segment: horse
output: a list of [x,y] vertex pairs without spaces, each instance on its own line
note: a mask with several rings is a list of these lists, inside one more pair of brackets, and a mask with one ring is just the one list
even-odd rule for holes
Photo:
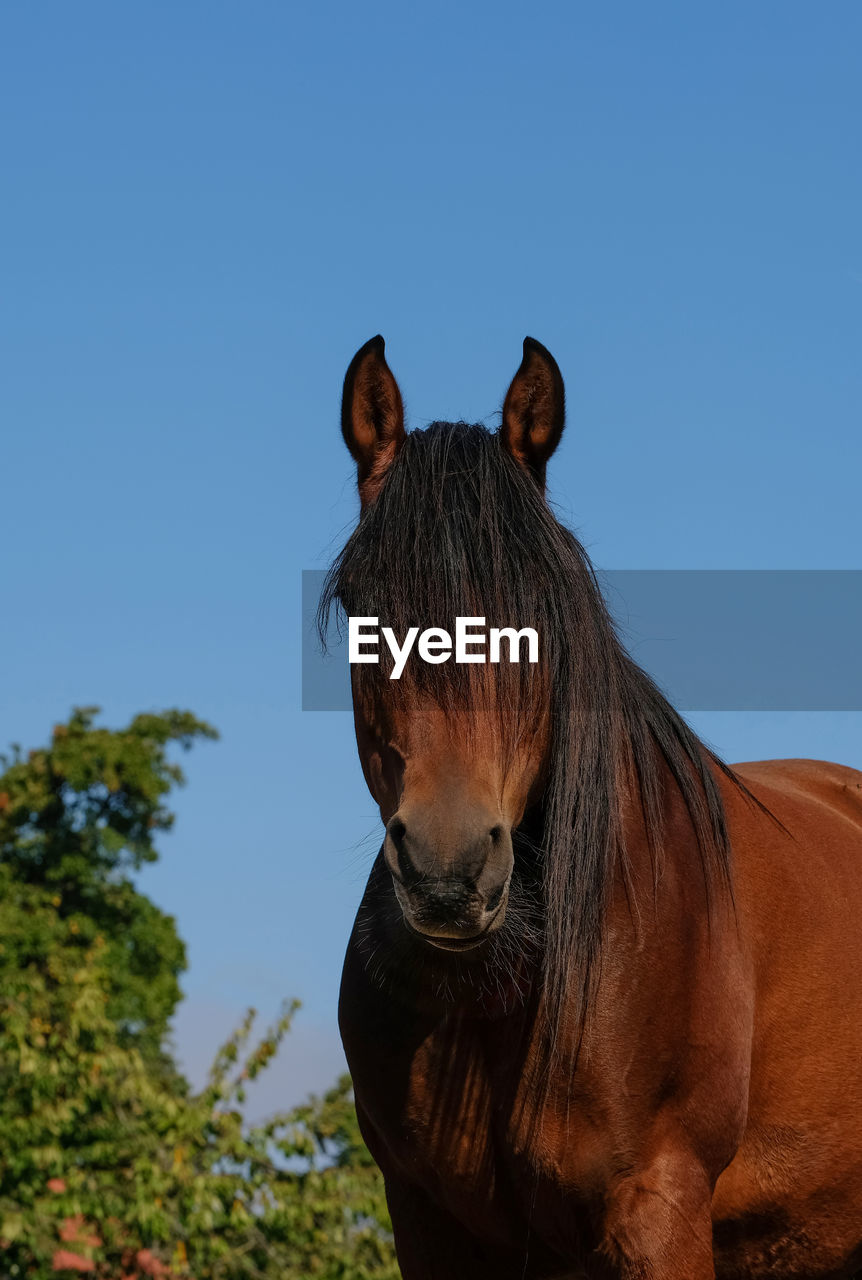
[[378,335],[356,352],[344,380],[341,430],[357,468],[361,518],[328,574],[320,609],[374,618],[403,636],[411,626],[451,627],[458,616],[539,632],[539,663],[410,661],[400,679],[389,679],[384,661],[351,666],[356,739],[363,774],[383,820],[383,835],[346,949],[338,1019],[363,1136],[384,1177],[398,1261],[405,1280],[550,1280],[565,1277],[676,1280],[848,1277],[862,1264],[862,773],[811,759],[726,765],[703,743],[621,644],[584,550],[545,500],[546,466],[564,431],[565,391],[558,365],[543,345],[528,337],[496,431],[458,421],[406,432],[402,399]]

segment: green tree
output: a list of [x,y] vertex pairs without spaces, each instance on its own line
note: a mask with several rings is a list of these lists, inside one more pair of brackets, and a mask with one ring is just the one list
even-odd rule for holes
[[15,884],[4,868],[0,912],[0,1143],[0,1240],[5,1274],[45,1280],[61,1271],[112,1277],[183,1275],[231,1280],[393,1280],[397,1277],[381,1180],[360,1138],[347,1077],[322,1097],[253,1127],[244,1126],[242,1110],[246,1086],[273,1060],[297,1005],[290,1003],[276,1025],[251,1049],[252,1013],[219,1053],[206,1088],[197,1095],[176,1088],[170,1078],[154,1072],[136,1047],[120,1043],[111,1017],[105,943],[84,944],[41,889]]
[[24,754],[18,748],[0,762],[0,862],[18,883],[47,890],[61,918],[88,944],[101,937],[105,948],[105,971],[110,975],[108,1013],[123,1040],[153,1059],[160,1057],[170,1018],[180,997],[179,977],[186,967],[185,949],[176,931],[175,921],[136,889],[130,875],[158,857],[153,839],[172,826],[174,818],[164,803],[171,788],[185,781],[181,768],[167,757],[172,744],[188,749],[197,738],[217,738],[215,730],[186,711],[137,715],[125,729],[114,731],[94,725],[97,708],[76,709],[66,724],[56,725],[50,745]]
[[[211,729],[183,713],[138,718],[117,734],[93,727],[93,712],[77,712],[45,752],[16,753],[0,782],[0,1160],[0,1256],[3,1276],[47,1280],[77,1273],[113,1280],[398,1280],[382,1181],[359,1135],[348,1077],[306,1104],[250,1128],[242,1119],[246,1086],[274,1060],[297,1005],[289,1002],[277,1024],[252,1046],[252,1013],[218,1055],[206,1087],[195,1095],[167,1058],[157,1057],[155,1033],[175,1001],[167,980],[176,981],[178,966],[166,972],[153,963],[144,921],[155,921],[155,935],[176,937],[173,921],[150,914],[127,875],[155,855],[151,833],[169,828],[173,817],[163,806],[164,795],[182,776],[165,755],[171,741],[186,745]],[[146,968],[166,983],[160,1002],[148,1004],[137,980]],[[141,924],[133,946],[123,950],[116,923],[125,917]],[[126,917],[117,909],[116,888],[124,888]]]

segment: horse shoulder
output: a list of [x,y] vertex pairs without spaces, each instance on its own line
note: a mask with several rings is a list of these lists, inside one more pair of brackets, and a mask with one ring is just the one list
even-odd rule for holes
[[862,774],[843,766],[812,760],[780,760],[734,765],[737,775],[769,812],[765,813],[731,787],[726,797],[734,854],[736,910],[751,961],[755,1012],[746,1131],[736,1157],[717,1183],[714,1205],[718,1250],[733,1260],[735,1239],[745,1234],[745,1223],[757,1219],[765,1250],[809,1274],[824,1274],[848,1255],[859,1239],[858,1207],[862,1200],[862,951],[858,941],[862,916]]

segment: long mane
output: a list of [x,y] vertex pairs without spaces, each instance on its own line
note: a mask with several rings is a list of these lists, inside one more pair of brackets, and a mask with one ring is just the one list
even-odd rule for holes
[[[557,520],[532,477],[502,448],[499,436],[480,425],[438,422],[407,436],[379,492],[329,571],[321,602],[321,626],[337,604],[348,614],[373,615],[402,637],[410,626],[453,628],[455,617],[485,615],[488,626],[533,626],[540,634],[540,666],[502,663],[490,678],[487,669],[411,661],[399,685],[402,697],[409,682],[444,708],[468,708],[487,694],[488,678],[494,679],[494,701],[510,749],[529,731],[542,704],[550,713],[551,749],[541,811],[539,849],[542,930],[541,959],[544,996],[552,1024],[575,1008],[583,1021],[597,971],[614,874],[627,866],[621,811],[624,787],[639,793],[644,823],[658,874],[665,819],[662,798],[668,771],[689,813],[709,894],[730,880],[730,844],[715,769],[734,775],[706,747],[627,653],[619,640],[589,560],[574,535]],[[354,667],[354,679],[381,681],[377,667]]]

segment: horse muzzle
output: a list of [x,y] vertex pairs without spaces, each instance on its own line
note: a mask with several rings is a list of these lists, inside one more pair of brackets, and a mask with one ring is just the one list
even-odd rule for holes
[[383,854],[392,876],[395,893],[408,929],[430,945],[449,951],[472,950],[502,925],[506,910],[513,859],[510,831],[501,824],[485,826],[470,839],[459,844],[457,854],[419,839],[415,825],[409,828],[402,817],[397,816],[388,825]]

